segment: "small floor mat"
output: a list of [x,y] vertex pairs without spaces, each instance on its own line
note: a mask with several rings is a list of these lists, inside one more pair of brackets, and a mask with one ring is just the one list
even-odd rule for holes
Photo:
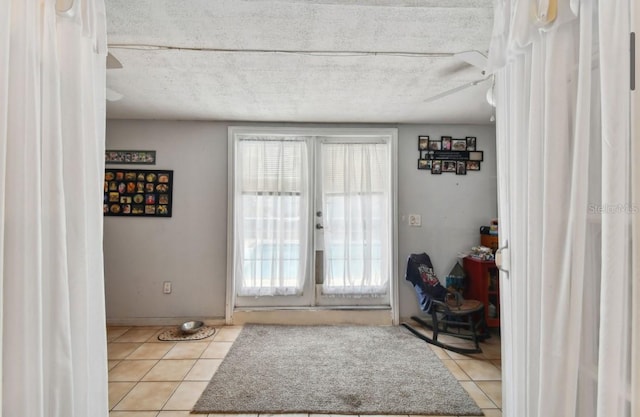
[[164,331],[158,335],[158,339],[162,341],[180,341],[199,340],[204,339],[211,336],[215,334],[215,328],[208,326],[204,326],[195,333],[191,334],[183,334],[179,328],[172,328]]

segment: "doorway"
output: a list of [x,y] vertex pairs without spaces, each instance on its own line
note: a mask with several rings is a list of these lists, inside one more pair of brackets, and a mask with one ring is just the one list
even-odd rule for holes
[[396,129],[299,129],[230,127],[229,132],[229,246],[228,318],[235,308],[274,308],[361,307],[392,308],[396,287],[396,180]]

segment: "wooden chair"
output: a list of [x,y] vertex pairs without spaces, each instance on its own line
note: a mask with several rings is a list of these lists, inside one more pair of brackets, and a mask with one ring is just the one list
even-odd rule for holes
[[[462,354],[482,353],[479,342],[488,336],[486,325],[484,321],[484,306],[479,300],[465,300],[460,293],[445,288],[439,281],[433,270],[433,266],[429,257],[426,253],[411,255],[408,260],[405,279],[412,284],[417,294],[421,310],[430,317],[430,322],[416,316],[410,317],[415,321],[433,330],[433,338],[428,337],[405,322],[401,324],[418,337],[427,342],[445,349]],[[473,341],[475,348],[465,348],[441,342],[437,339],[440,334],[445,334]]]

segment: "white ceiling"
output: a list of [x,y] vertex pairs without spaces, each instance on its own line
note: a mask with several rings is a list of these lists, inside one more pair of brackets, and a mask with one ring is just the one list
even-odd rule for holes
[[485,98],[491,79],[434,101],[424,101],[447,91],[486,78],[480,70],[450,55],[469,50],[487,51],[492,27],[492,0],[120,0],[106,0],[109,50],[122,63],[123,69],[107,69],[107,87],[123,96],[120,100],[107,102],[107,117],[112,118],[299,122],[489,123],[492,110]]

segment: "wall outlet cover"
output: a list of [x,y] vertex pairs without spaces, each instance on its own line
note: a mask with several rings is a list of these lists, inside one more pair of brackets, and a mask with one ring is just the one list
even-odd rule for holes
[[421,225],[421,215],[415,214],[410,214],[408,217],[408,222],[409,226],[416,227],[420,227]]

